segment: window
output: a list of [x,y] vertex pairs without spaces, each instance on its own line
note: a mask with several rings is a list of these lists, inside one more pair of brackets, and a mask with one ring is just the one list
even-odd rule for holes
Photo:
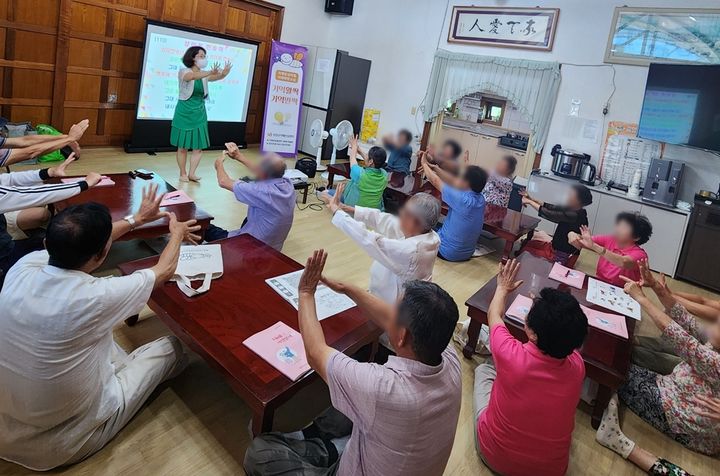
[[503,118],[507,101],[491,98],[483,98],[481,105],[481,114],[482,120],[481,122],[498,126],[502,126]]

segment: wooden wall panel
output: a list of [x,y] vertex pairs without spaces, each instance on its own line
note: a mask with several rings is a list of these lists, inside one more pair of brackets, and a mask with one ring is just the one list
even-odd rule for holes
[[51,123],[63,131],[86,117],[92,122],[82,142],[87,145],[119,145],[128,139],[132,131],[139,83],[146,18],[169,22],[252,40],[259,42],[258,59],[251,94],[246,137],[251,144],[260,141],[271,39],[279,39],[282,26],[283,7],[261,0],[0,0],[0,114],[14,121],[31,121],[35,123]]

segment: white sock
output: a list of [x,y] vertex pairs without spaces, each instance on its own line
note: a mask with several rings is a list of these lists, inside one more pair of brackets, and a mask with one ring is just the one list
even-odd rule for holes
[[305,437],[303,431],[299,431],[284,433],[283,435],[288,438],[298,440],[305,440]]
[[596,440],[602,445],[614,451],[619,454],[626,460],[635,447],[635,443],[626,436],[621,430],[618,417],[618,402],[617,395],[613,395],[603,416],[602,421],[596,433]]
[[347,435],[347,436],[339,438],[332,439],[331,441],[332,443],[336,448],[339,454],[342,455],[349,440],[351,436],[352,435]]

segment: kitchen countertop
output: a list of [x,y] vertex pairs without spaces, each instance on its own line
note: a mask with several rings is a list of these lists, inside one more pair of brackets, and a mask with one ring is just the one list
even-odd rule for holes
[[497,138],[506,135],[506,133],[511,131],[492,126],[485,125],[480,123],[476,124],[462,120],[450,118],[443,118],[443,127],[471,132]]
[[[655,208],[661,209],[687,216],[691,214],[691,211],[684,210],[676,207],[672,207],[642,200],[642,197],[628,197],[625,192],[614,189],[608,190],[605,185],[595,185],[593,186],[585,184],[592,192],[595,192],[612,196]],[[579,181],[557,176],[551,172],[542,171],[538,174],[532,175],[531,178],[536,177],[563,183],[572,184],[576,184],[580,183]]]

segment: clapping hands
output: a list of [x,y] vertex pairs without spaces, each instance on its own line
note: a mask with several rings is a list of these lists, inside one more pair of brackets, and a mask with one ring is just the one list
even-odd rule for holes
[[318,285],[322,278],[322,274],[327,258],[327,253],[322,249],[313,252],[313,255],[308,258],[305,269],[300,279],[300,282],[298,286],[298,292],[301,294],[307,294],[314,295]]

